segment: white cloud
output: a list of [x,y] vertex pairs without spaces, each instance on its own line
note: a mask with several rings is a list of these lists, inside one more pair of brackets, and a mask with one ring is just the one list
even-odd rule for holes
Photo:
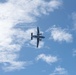
[[[1,47],[0,47],[0,55],[2,56],[0,57],[0,63],[5,63],[8,62],[11,65],[3,66],[4,68],[3,68],[5,71],[11,71],[11,70],[15,70],[15,69],[24,69],[23,67],[24,67],[24,64],[26,65],[27,62],[23,62],[23,61],[17,61],[19,57],[18,53],[20,51],[21,46],[23,45],[24,42],[27,42],[30,41],[31,38],[30,38],[30,35],[29,35],[31,32],[35,32],[36,29],[34,28],[26,30],[25,32],[19,29],[16,30],[12,30],[15,31],[15,34],[13,34],[12,38],[11,38],[11,35],[10,38],[13,40],[10,44],[7,40],[7,43],[4,43],[4,44],[0,45]],[[13,41],[15,41],[13,42]],[[29,64],[29,63],[27,65]],[[27,35],[27,36],[26,36]],[[7,38],[8,39],[8,38]],[[5,42],[5,41],[4,41]]]
[[67,69],[66,71],[65,68],[60,67],[56,67],[53,73],[49,74],[52,75],[68,75]]
[[[25,23],[25,27],[27,23],[28,23],[28,24],[36,21],[36,17],[42,16],[40,15],[43,14],[47,14],[51,11],[54,11],[54,9],[58,9],[59,7],[59,6],[63,3],[58,0],[51,0],[48,2],[44,0],[8,0],[4,3],[0,3],[0,55],[3,55],[0,58],[0,63],[4,63],[9,62],[7,63],[11,64],[6,66],[7,69],[11,68],[12,70],[15,69],[22,69],[22,66],[23,68],[25,62],[17,61],[19,57],[17,54],[17,52],[19,52],[21,48],[24,43],[29,41],[30,39],[30,35],[31,31],[30,29],[25,31],[22,31],[24,30],[17,28],[19,29],[13,28],[20,23]],[[13,65],[15,66],[16,64],[16,67],[13,67]]]
[[[18,69],[16,70],[24,69],[25,64],[28,64],[24,62],[11,62],[10,65],[6,63],[4,63],[3,71],[4,69],[6,72],[14,70]],[[8,65],[9,65],[9,66],[8,67]]]
[[48,55],[42,54],[41,54],[37,56],[36,60],[40,60],[41,59],[47,63],[50,64],[58,61],[58,58],[55,56]]
[[57,41],[62,42],[60,41],[72,42],[73,40],[72,34],[71,34],[67,31],[64,29],[59,28],[61,27],[53,27],[48,30],[52,33],[51,34],[50,39],[54,39],[52,40]]
[[5,72],[13,71],[16,70],[25,69],[26,66],[33,64],[31,61],[24,62],[20,61],[14,61],[10,63],[7,62],[3,63],[5,65],[2,67]]

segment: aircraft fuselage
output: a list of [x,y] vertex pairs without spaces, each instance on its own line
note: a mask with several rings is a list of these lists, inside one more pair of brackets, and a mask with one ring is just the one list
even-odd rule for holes
[[33,35],[34,38],[46,38],[43,36],[37,35]]

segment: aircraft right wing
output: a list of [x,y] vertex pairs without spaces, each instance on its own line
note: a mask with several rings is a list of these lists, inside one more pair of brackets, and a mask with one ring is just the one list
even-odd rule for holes
[[39,27],[37,27],[37,35],[39,35]]

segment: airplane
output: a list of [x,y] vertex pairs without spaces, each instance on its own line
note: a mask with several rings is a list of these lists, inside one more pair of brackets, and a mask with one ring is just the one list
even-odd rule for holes
[[45,39],[44,35],[43,37],[41,32],[40,34],[39,27],[37,27],[37,35],[33,35],[33,33],[31,33],[31,39],[32,41],[34,37],[35,38],[37,39],[37,49],[39,45],[39,41],[41,41],[44,37]]

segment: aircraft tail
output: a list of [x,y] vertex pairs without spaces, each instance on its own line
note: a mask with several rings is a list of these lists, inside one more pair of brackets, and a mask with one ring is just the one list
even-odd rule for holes
[[33,38],[33,33],[31,33],[31,41]]

